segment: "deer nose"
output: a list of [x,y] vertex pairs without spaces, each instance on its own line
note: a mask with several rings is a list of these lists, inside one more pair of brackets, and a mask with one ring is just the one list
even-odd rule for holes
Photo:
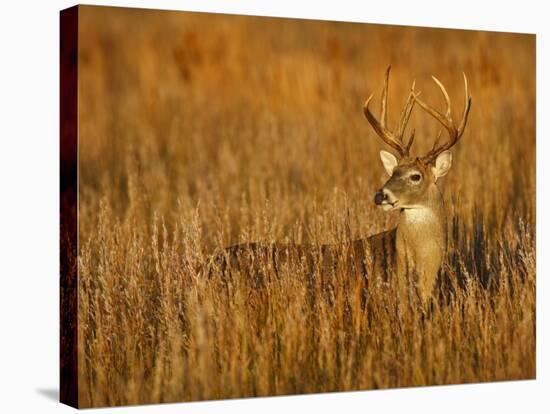
[[382,189],[375,194],[374,201],[376,205],[381,205],[383,201],[387,200],[387,195]]

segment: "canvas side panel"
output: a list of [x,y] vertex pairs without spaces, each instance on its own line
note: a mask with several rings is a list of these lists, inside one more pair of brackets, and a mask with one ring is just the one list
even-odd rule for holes
[[77,132],[78,124],[77,91],[78,69],[78,7],[73,7],[60,12],[60,402],[78,408],[78,399],[77,310],[77,219]]

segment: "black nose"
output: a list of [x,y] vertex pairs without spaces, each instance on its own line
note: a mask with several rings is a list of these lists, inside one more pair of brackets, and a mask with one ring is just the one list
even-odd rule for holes
[[383,201],[387,199],[387,195],[382,191],[380,191],[376,193],[374,199],[375,204],[378,205],[382,204]]

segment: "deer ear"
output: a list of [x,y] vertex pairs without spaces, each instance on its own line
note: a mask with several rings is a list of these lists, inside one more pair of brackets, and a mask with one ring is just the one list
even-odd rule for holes
[[381,152],[380,150],[380,157],[384,167],[387,173],[391,176],[394,170],[398,163],[398,161],[396,157],[392,154],[386,151],[382,150]]
[[435,165],[432,168],[433,173],[436,180],[441,177],[445,176],[451,168],[452,162],[452,153],[449,151],[444,151],[440,154],[439,154],[435,161]]

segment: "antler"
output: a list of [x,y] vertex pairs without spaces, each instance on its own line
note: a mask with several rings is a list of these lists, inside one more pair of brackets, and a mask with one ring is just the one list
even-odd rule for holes
[[373,96],[372,93],[364,104],[363,108],[365,116],[375,131],[383,141],[396,151],[402,157],[409,157],[409,151],[414,140],[414,129],[406,145],[403,140],[403,136],[413,108],[417,94],[414,92],[415,83],[413,82],[409,96],[400,116],[398,127],[396,131],[390,131],[387,127],[387,99],[389,79],[391,65],[389,65],[386,72],[384,88],[382,94],[380,122],[378,121],[369,109],[369,104]]
[[466,126],[471,105],[471,96],[469,96],[467,79],[465,74],[463,73],[465,92],[465,99],[463,116],[458,128],[455,125],[451,116],[451,104],[449,96],[444,86],[436,77],[432,76],[433,79],[440,89],[445,99],[447,105],[447,109],[445,115],[436,110],[425,103],[417,97],[419,95],[414,96],[415,101],[427,112],[443,125],[449,135],[449,140],[439,146],[440,131],[432,149],[421,159],[428,164],[433,161],[440,153],[449,149],[455,145],[461,137]]

